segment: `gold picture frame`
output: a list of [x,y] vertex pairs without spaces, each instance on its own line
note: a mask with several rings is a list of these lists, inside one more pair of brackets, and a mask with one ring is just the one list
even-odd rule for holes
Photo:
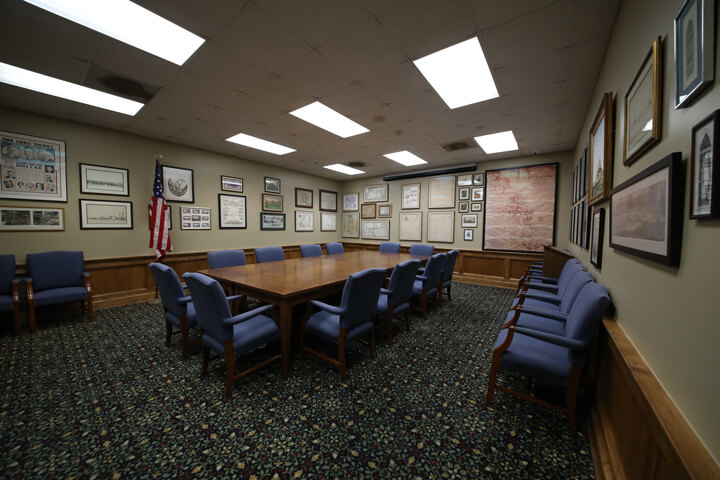
[[588,199],[588,204],[592,205],[605,200],[609,197],[612,183],[613,147],[613,100],[611,91],[603,94],[601,103],[590,130],[588,182],[589,186]]

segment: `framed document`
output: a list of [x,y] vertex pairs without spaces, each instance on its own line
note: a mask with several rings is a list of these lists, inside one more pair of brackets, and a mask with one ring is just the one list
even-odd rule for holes
[[132,229],[132,202],[103,201],[99,200],[80,199],[81,229]]
[[454,212],[428,212],[427,242],[443,242],[452,243],[454,240]]
[[210,221],[211,209],[204,207],[180,207],[181,215],[181,230],[210,230],[211,226]]
[[362,220],[362,238],[368,239],[389,240],[390,236],[390,220]]
[[363,187],[364,197],[364,202],[388,202],[388,184],[378,184],[376,185],[368,185]]
[[246,197],[242,196],[223,194],[218,194],[219,212],[219,228],[224,229],[243,229],[247,228],[247,208]]
[[301,208],[313,208],[313,191],[308,189],[301,188],[295,187],[295,206]]
[[314,231],[314,227],[313,223],[314,217],[314,212],[310,211],[295,210],[295,232],[310,232]]
[[441,177],[433,177],[428,180],[428,189],[429,193],[428,208],[432,209],[439,208],[455,208],[455,176],[443,176]]
[[128,180],[129,174],[127,169],[101,166],[80,163],[80,185],[81,193],[88,194],[95,194],[125,196],[129,196],[129,185]]
[[720,139],[720,110],[717,110],[692,128],[692,146],[690,182],[691,190],[690,219],[720,217],[720,148],[715,140]]
[[64,208],[45,208],[23,207],[0,206],[0,231],[62,231],[65,229],[64,214]]
[[343,195],[343,211],[359,211],[359,193],[347,193]]
[[422,241],[422,212],[400,212],[399,219],[399,229],[398,238],[402,241]]
[[421,183],[415,183],[413,184],[408,184],[402,185],[402,194],[401,209],[416,209],[420,208],[420,197]]
[[714,10],[715,0],[686,0],[674,20],[675,56],[675,108],[681,108],[689,106],[705,88],[712,83],[714,78],[715,56],[714,25],[715,15]]
[[342,214],[342,237],[355,238],[359,238],[359,226],[360,218],[359,212],[347,212]]
[[164,194],[166,201],[172,201],[182,203],[194,203],[194,186],[193,171],[194,170],[164,165],[161,168]]
[[336,222],[337,218],[335,213],[321,212],[321,226],[320,231],[335,231],[337,230],[336,226]]
[[8,132],[0,131],[0,198],[29,200],[36,201],[67,201],[66,180],[66,159],[65,142],[61,141]]
[[613,134],[612,93],[603,93],[603,98],[591,128],[590,133],[589,162],[589,184],[588,203],[592,205],[608,198],[610,194],[612,174]]
[[361,218],[366,219],[372,219],[376,218],[376,203],[363,203],[361,206]]
[[324,211],[337,212],[337,192],[324,190],[320,189],[319,191],[320,201],[320,210]]

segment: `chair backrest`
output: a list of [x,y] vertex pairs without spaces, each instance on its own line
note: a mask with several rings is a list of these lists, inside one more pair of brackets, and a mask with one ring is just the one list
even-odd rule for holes
[[380,289],[384,281],[386,274],[386,270],[381,268],[374,268],[361,271],[350,275],[343,290],[341,306],[345,313],[341,315],[340,322],[340,326],[348,330],[357,325],[369,321],[371,317],[377,312],[377,306]]
[[559,309],[562,313],[567,313],[569,312],[579,293],[586,284],[593,281],[592,275],[586,271],[576,271],[569,281],[560,302]]
[[304,257],[313,257],[322,256],[322,249],[320,245],[314,244],[307,244],[305,245],[301,245],[300,248],[301,255],[304,259]]
[[423,282],[423,287],[426,289],[430,289],[436,287],[440,282],[440,278],[447,255],[446,253],[439,253],[433,255],[429,258],[425,267],[424,274],[427,278]]
[[406,302],[412,295],[412,289],[418,269],[420,265],[420,260],[412,260],[412,259],[400,263],[395,266],[391,275],[387,290],[391,292],[388,296],[388,305],[396,306]]
[[187,273],[183,275],[191,294],[195,308],[198,325],[206,334],[220,342],[224,342],[231,339],[233,335],[233,325],[224,326],[222,321],[232,316],[225,293],[217,281],[205,275],[198,273]]
[[[565,336],[583,342],[584,346],[589,347],[595,332],[607,309],[611,302],[608,292],[604,286],[595,282],[590,282],[581,289],[570,310],[565,325]],[[587,356],[588,347],[582,350],[569,350],[569,360],[574,364],[584,365]]]
[[329,255],[332,254],[337,254],[344,253],[344,248],[342,243],[338,242],[333,242],[335,243],[328,243],[325,245],[327,254]]
[[177,316],[184,315],[187,310],[187,304],[178,302],[178,299],[186,296],[184,292],[179,278],[174,269],[166,265],[159,263],[150,263],[149,268],[154,278],[159,293],[160,299],[165,309]]
[[268,247],[256,248],[255,251],[256,263],[264,263],[284,260],[285,256],[282,247],[277,246]]
[[455,249],[448,251],[447,253],[446,261],[441,273],[441,283],[445,284],[444,283],[451,280],[453,275],[455,263],[457,258],[459,254],[459,250]]
[[207,254],[209,269],[246,265],[246,258],[244,250],[235,250],[227,249],[208,253]]
[[568,260],[564,265],[559,276],[557,281],[558,293],[559,296],[563,296],[570,280],[578,271],[583,271],[584,267],[577,260],[573,258]]
[[380,244],[379,248],[379,252],[392,253],[398,253],[400,249],[400,245],[399,243],[391,242],[384,242]]
[[39,291],[57,288],[77,286],[83,286],[84,255],[82,251],[52,251],[40,253],[27,254],[27,266],[29,275],[32,279],[33,289]]
[[0,294],[10,294],[12,291],[12,281],[15,277],[16,265],[15,260],[15,256],[11,254],[0,255]]
[[434,249],[434,245],[422,244],[414,244],[410,246],[409,254],[414,255],[418,255],[429,256],[433,255]]

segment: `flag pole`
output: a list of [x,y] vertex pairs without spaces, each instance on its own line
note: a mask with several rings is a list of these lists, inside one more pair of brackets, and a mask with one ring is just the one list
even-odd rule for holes
[[[152,305],[156,305],[161,303],[161,301],[159,297],[159,294],[156,283],[153,287],[153,298],[147,302],[147,304]],[[158,153],[156,153],[155,158],[156,162],[160,162],[158,161],[164,158],[163,157],[162,154]]]

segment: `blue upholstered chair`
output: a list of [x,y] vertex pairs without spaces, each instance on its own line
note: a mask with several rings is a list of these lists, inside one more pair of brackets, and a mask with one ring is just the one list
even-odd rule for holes
[[400,244],[399,243],[391,242],[384,242],[380,244],[379,248],[379,252],[392,253],[399,253],[400,248]]
[[282,358],[281,354],[275,355],[239,373],[235,371],[236,356],[246,355],[256,348],[280,339],[280,331],[274,320],[266,315],[273,307],[268,305],[235,316],[231,315],[227,299],[219,283],[210,277],[197,273],[187,273],[182,276],[187,283],[195,305],[197,322],[202,332],[202,360],[201,375],[207,375],[210,349],[224,358],[226,368],[224,398],[231,397],[233,385],[236,380]]
[[[347,280],[343,292],[340,306],[332,306],[316,300],[311,301],[311,305],[321,310],[304,319],[301,329],[300,350],[301,354],[306,351],[338,366],[342,380],[346,380],[346,343],[359,338],[365,335],[369,335],[369,346],[371,358],[375,359],[374,332],[374,320],[377,310],[378,298],[382,284],[386,275],[386,269],[376,268],[361,271],[350,275]],[[338,349],[338,360],[329,357],[305,345],[305,337],[306,333],[337,345]]]
[[413,294],[413,298],[418,298],[420,302],[420,307],[415,309],[422,312],[424,320],[427,318],[427,303],[429,298],[434,298],[433,304],[437,309],[440,281],[440,277],[447,254],[443,253],[439,253],[431,256],[428,260],[424,269],[423,274],[417,275],[412,290]]
[[443,291],[445,291],[449,301],[451,301],[451,291],[452,279],[454,271],[454,267],[458,256],[459,256],[459,250],[455,249],[448,251],[447,253],[446,261],[441,272],[440,283],[441,283],[439,299],[441,306],[442,302]]
[[344,248],[342,243],[338,242],[334,242],[332,243],[328,243],[325,245],[326,249],[327,255],[344,253]]
[[[513,325],[501,330],[494,347],[486,397],[486,402],[491,404],[495,388],[514,395],[558,410],[568,415],[569,426],[572,430],[576,430],[575,408],[582,370],[586,362],[592,339],[599,324],[610,303],[610,299],[605,287],[592,281],[581,289],[568,314],[561,333],[549,333],[545,331]],[[547,383],[566,387],[565,405],[556,405],[496,383],[496,377],[501,368]]]
[[407,260],[395,266],[391,275],[387,289],[381,288],[378,300],[377,315],[385,317],[388,342],[389,346],[393,344],[392,324],[393,316],[397,314],[405,313],[406,330],[409,332],[410,328],[410,303],[412,296],[412,290],[416,278],[417,270],[420,265],[420,260]]
[[434,245],[422,244],[411,244],[409,252],[412,255],[416,255],[429,256],[433,255],[434,249]]
[[150,263],[149,268],[154,278],[163,307],[166,327],[166,346],[169,347],[174,327],[179,329],[181,336],[181,360],[187,360],[190,346],[190,329],[197,326],[195,307],[191,297],[184,292],[184,288],[174,269],[161,263]]
[[306,257],[313,257],[322,256],[322,249],[320,245],[314,244],[307,244],[305,245],[301,245],[300,248],[301,257],[305,258]]
[[20,278],[15,278],[16,263],[14,255],[11,254],[7,255],[0,255],[0,312],[12,311],[14,330],[16,336],[20,336],[19,287]]
[[522,297],[530,294],[539,299],[544,299],[558,303],[561,301],[570,280],[578,271],[584,270],[583,266],[574,259],[566,263],[557,279],[552,279],[545,277],[533,277],[519,288],[517,296]]
[[[521,277],[518,283],[518,291],[522,290],[528,283],[532,282],[536,284],[542,283],[546,285],[555,285],[560,281],[560,277],[556,278],[544,276],[542,274],[542,270],[535,270],[529,269],[527,273]],[[560,276],[567,270],[576,269],[578,266],[583,267],[576,258],[570,258],[565,263],[561,271]]]
[[84,271],[84,257],[82,251],[52,251],[27,255],[27,267],[29,276],[26,280],[31,333],[36,333],[36,324],[35,307],[45,306],[78,301],[83,304],[83,312],[87,307],[89,322],[93,322],[93,314],[92,293],[89,273]]
[[246,265],[246,258],[244,250],[237,250],[227,249],[208,253],[207,254],[208,264],[210,269],[237,266],[242,266]]
[[255,249],[256,263],[264,263],[277,261],[281,261],[285,259],[283,248],[275,245],[270,247],[264,247]]

